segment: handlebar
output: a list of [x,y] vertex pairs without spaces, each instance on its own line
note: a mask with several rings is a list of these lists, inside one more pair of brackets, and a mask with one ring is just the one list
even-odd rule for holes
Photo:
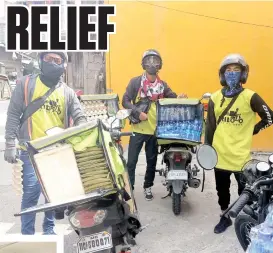
[[243,192],[240,196],[237,201],[233,206],[229,212],[229,214],[232,218],[236,218],[240,212],[248,202],[249,201],[251,197],[251,193],[249,192]]
[[260,180],[255,183],[250,187],[246,188],[244,192],[241,195],[230,209],[228,213],[232,218],[236,218],[240,212],[252,197],[252,196],[258,187],[259,188],[260,186],[271,185],[273,184],[273,179],[269,179],[265,180]]
[[120,135],[118,135],[122,137],[123,136],[133,136],[133,133],[131,132],[120,132]]
[[253,188],[255,189],[259,187],[260,186],[265,185],[269,185],[273,184],[273,179],[270,179],[266,180],[261,180],[255,183],[254,182]]
[[133,132],[122,132],[118,130],[115,130],[110,132],[112,137],[115,138],[119,138],[123,136],[133,136],[134,135]]

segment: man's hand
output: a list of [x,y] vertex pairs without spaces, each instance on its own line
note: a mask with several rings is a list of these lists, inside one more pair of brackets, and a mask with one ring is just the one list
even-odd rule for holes
[[17,162],[17,150],[15,145],[15,141],[13,140],[8,141],[8,139],[5,146],[4,159],[4,160],[8,162],[9,163],[13,164]]
[[187,94],[181,93],[183,94],[178,95],[177,98],[188,98]]
[[146,114],[143,112],[141,112],[139,116],[139,119],[142,121],[146,121],[148,118],[147,114]]

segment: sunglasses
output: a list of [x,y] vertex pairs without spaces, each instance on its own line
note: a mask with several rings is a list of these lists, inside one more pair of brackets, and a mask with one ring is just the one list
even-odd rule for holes
[[44,54],[43,60],[46,62],[53,62],[59,65],[61,65],[63,63],[63,59],[60,57],[55,57],[51,55],[47,54],[45,56]]

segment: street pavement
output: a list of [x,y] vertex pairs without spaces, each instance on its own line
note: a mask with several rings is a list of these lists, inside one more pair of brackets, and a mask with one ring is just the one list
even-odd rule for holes
[[[197,189],[189,188],[182,203],[182,213],[177,217],[173,215],[171,207],[171,198],[160,199],[168,193],[161,182],[163,178],[157,174],[153,190],[155,197],[153,201],[147,202],[144,198],[142,187],[145,171],[145,156],[142,151],[139,161],[136,173],[136,178],[135,195],[142,225],[149,225],[146,229],[137,236],[137,241],[138,245],[133,249],[133,253],[241,253],[243,252],[236,238],[233,225],[223,234],[219,235],[213,234],[213,228],[219,220],[220,210],[218,206],[213,175],[213,171],[206,172],[206,179],[204,192],[201,192],[201,186]],[[16,195],[11,185],[11,166],[4,161],[2,151],[0,160],[0,234],[9,234],[20,233],[20,218],[12,216],[16,213],[20,211],[20,205],[21,197]],[[64,235],[65,253],[76,253],[75,244],[78,238],[75,232],[71,229],[67,220],[56,221],[56,233]],[[4,149],[4,130],[6,118],[6,112],[8,105],[8,101],[0,101],[0,149]],[[43,214],[37,214],[36,229],[37,233],[41,233]],[[236,199],[236,186],[234,178],[232,176],[232,200]],[[161,169],[161,160],[159,155],[158,165]],[[202,173],[199,173],[199,178],[202,179]],[[41,196],[40,204],[44,201]],[[267,157],[259,157],[263,160]]]

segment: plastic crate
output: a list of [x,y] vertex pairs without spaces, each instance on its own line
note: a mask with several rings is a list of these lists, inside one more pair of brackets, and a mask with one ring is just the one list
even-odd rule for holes
[[201,139],[203,131],[204,121],[204,107],[198,99],[160,99],[157,103],[157,118],[156,137],[161,140],[164,141],[164,140],[188,142],[193,144],[197,144],[201,143]]
[[[95,95],[83,95],[79,96],[79,99],[81,103],[82,107],[82,108],[87,119],[89,121],[100,119],[104,122],[103,123],[109,126],[111,125],[115,118],[114,116],[117,112],[119,109],[119,98],[117,94],[99,94]],[[119,120],[116,120],[113,124],[113,128],[115,128],[119,129],[123,128],[123,122]]]

